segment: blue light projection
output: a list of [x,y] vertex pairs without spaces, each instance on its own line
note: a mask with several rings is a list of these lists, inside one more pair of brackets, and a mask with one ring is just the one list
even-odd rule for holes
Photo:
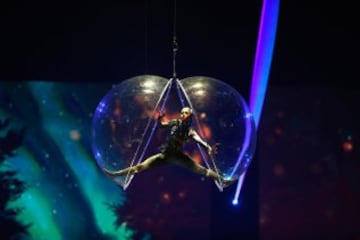
[[[262,6],[262,10],[257,42],[256,53],[254,64],[251,87],[250,94],[250,102],[249,106],[250,110],[253,114],[255,122],[256,127],[258,127],[261,115],[262,108],[266,93],[268,82],[268,80],[271,64],[275,42],[279,9],[280,0],[264,0]],[[234,197],[235,202],[239,197],[240,193],[246,173],[246,171],[239,179]]]

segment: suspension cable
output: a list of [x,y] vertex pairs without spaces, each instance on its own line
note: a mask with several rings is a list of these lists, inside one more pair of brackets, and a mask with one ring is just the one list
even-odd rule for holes
[[149,31],[148,27],[149,17],[148,11],[149,13],[149,7],[148,0],[145,1],[144,14],[144,49],[145,47],[144,54],[144,67],[145,73],[148,73],[148,60],[149,56],[148,52],[149,44],[148,45],[149,39]]
[[176,74],[176,54],[178,50],[177,36],[176,31],[176,19],[177,17],[176,0],[174,0],[174,5],[173,22],[173,79],[176,79],[177,75]]

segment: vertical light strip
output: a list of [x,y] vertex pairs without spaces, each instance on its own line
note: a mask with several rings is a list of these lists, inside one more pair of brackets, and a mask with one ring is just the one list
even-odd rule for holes
[[[256,128],[258,128],[263,104],[267,88],[268,78],[270,70],[274,46],[276,33],[279,9],[280,4],[280,0],[264,0],[263,3],[257,43],[255,59],[252,77],[252,81],[250,93],[250,102],[249,107],[254,117]],[[245,171],[239,179],[233,202],[233,204],[237,204],[240,192],[246,173]]]
[[257,128],[259,123],[261,115],[264,100],[267,88],[268,78],[270,70],[274,46],[275,40],[278,16],[279,8],[279,0],[264,0],[263,5],[260,26],[258,37],[257,47],[252,78],[252,82],[250,96],[250,110],[253,114],[256,126]]

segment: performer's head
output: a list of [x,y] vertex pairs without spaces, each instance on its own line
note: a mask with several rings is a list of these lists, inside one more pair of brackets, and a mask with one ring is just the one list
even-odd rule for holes
[[189,107],[184,107],[181,109],[180,116],[181,120],[185,121],[186,120],[191,120],[192,116],[192,109]]

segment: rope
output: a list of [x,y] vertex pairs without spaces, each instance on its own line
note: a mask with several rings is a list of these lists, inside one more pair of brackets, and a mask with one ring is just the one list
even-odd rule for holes
[[145,47],[144,54],[144,69],[146,74],[148,71],[148,11],[149,13],[148,1],[145,2],[144,26],[144,49]]
[[174,0],[174,10],[173,27],[173,79],[176,79],[177,75],[176,74],[176,54],[178,50],[177,36],[176,33],[176,19],[177,17],[176,0]]

